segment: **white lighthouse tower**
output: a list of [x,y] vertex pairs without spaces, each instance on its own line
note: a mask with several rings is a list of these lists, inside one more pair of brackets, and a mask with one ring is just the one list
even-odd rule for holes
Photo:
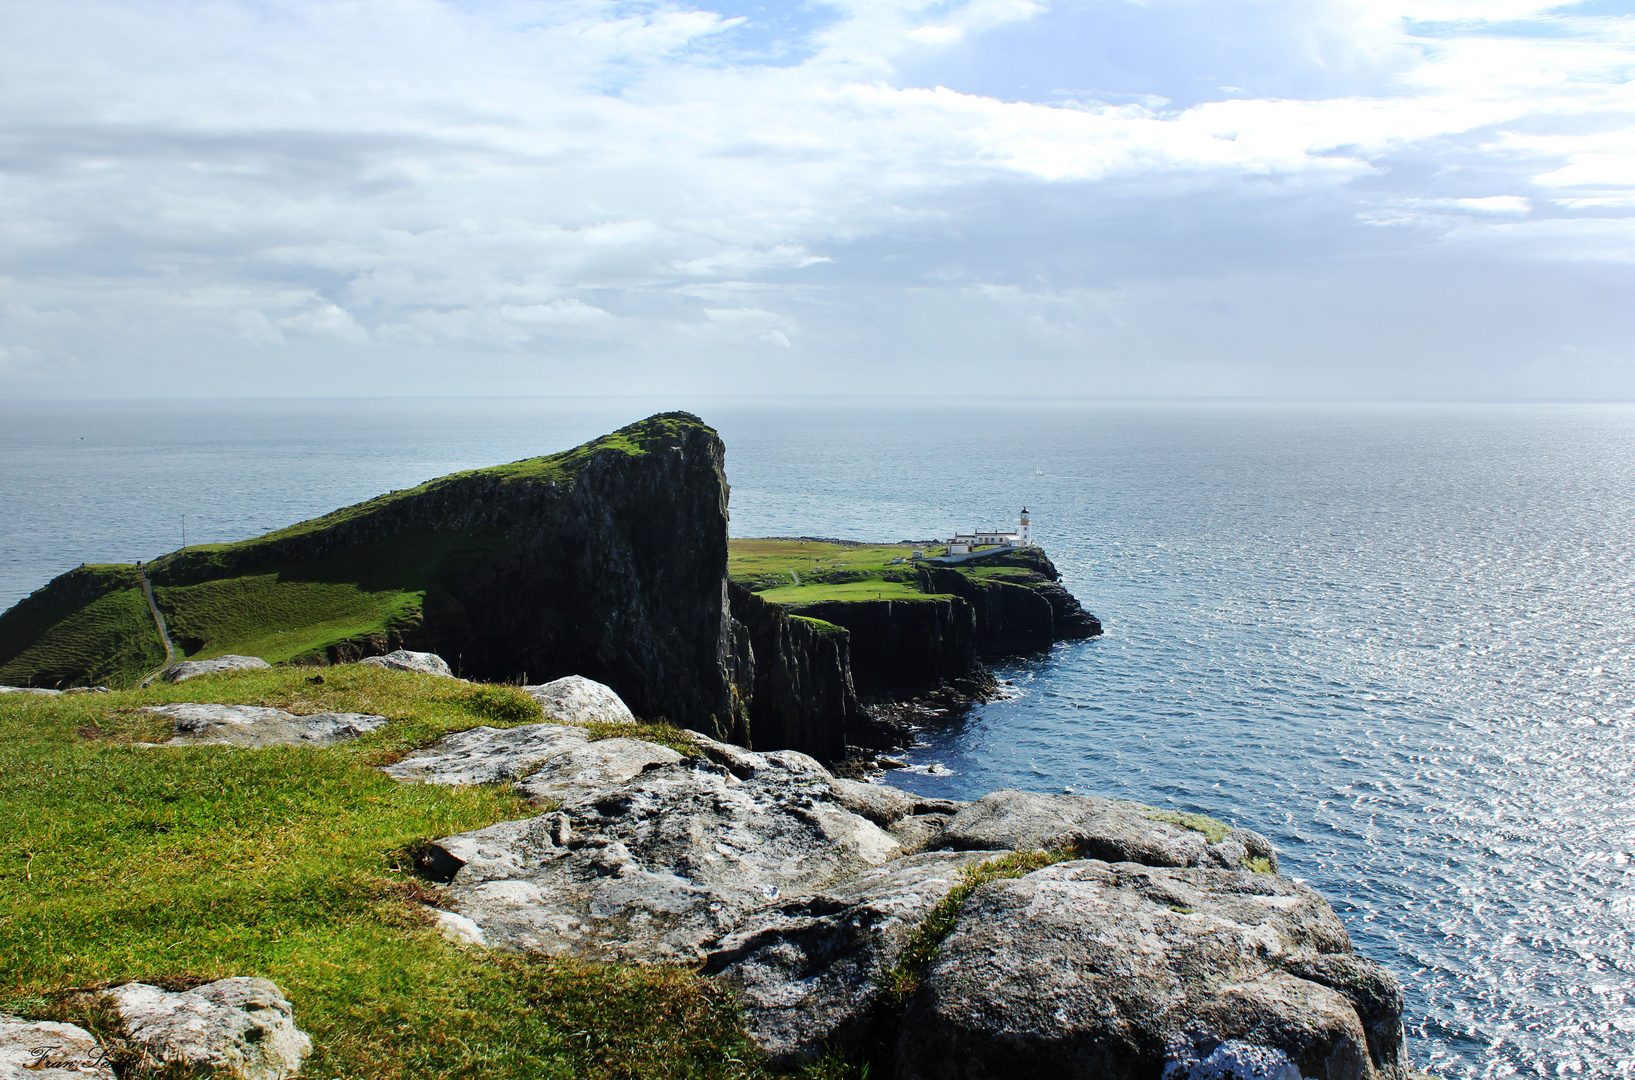
[[1025,507],[1021,510],[1019,532],[1019,545],[1024,546],[1032,546],[1034,542],[1029,512]]

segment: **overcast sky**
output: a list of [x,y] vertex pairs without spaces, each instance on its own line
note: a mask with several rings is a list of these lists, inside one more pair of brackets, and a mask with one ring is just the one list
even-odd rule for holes
[[580,0],[0,0],[0,397],[611,393],[1165,395],[1635,399],[1635,0],[1550,5],[1528,0],[859,0],[691,5]]

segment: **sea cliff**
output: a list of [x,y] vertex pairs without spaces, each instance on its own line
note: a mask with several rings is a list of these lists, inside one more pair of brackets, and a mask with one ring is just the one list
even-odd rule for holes
[[[457,673],[489,681],[535,681],[578,673],[609,685],[643,717],[663,718],[761,749],[796,749],[835,762],[854,744],[883,745],[900,736],[871,721],[867,703],[941,690],[979,696],[991,684],[981,658],[1100,633],[1039,548],[999,550],[957,567],[911,561],[907,546],[729,540],[724,446],[716,432],[690,413],[660,414],[566,452],[447,476],[240,543],[193,546],[137,566],[88,566],[69,571],[0,616],[0,682],[22,686],[129,685],[164,666],[165,648],[141,590],[144,572],[176,650],[190,661],[231,654],[305,665],[333,664],[406,648],[445,656]],[[823,564],[795,588],[765,588],[785,578],[768,563],[741,574],[729,567],[729,551],[756,544],[764,559]],[[864,571],[852,565],[862,551],[885,552]]]

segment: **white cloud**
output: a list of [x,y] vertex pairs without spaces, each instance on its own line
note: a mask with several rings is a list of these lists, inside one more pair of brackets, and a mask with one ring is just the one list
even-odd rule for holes
[[[0,1],[0,283],[26,283],[27,307],[66,317],[0,320],[9,349],[100,358],[110,387],[145,385],[152,364],[223,361],[226,343],[388,364],[399,349],[565,358],[588,351],[707,372],[723,350],[935,355],[972,299],[1046,352],[1111,333],[1117,301],[1163,279],[1197,291],[1198,267],[1296,260],[1305,274],[1333,273],[1358,250],[1418,248],[1429,259],[1468,249],[1525,263],[1625,263],[1635,175],[1635,19],[1575,16],[1532,1],[1209,0],[1282,23],[1254,69],[1349,72],[1346,93],[1267,93],[1241,73],[1198,71],[1186,87],[1105,67],[1042,85],[1032,99],[963,86],[958,64],[939,82],[905,77],[930,59],[983,57],[986,43],[1058,20],[1098,17],[1099,7],[1010,0],[850,0],[801,9],[794,43],[770,63],[755,53],[756,20],[663,1],[639,6],[604,0],[463,5],[424,0],[158,0],[45,5]],[[1150,0],[1140,11],[1180,34],[1201,0]],[[1047,86],[1109,86],[1104,92],[1048,91]],[[1493,24],[1530,19],[1544,32]]]

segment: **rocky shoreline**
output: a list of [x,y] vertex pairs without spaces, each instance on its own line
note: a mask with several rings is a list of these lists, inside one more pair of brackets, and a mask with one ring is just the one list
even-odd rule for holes
[[[1262,835],[1207,818],[1095,797],[998,790],[971,802],[921,798],[887,785],[842,777],[800,751],[754,752],[691,730],[674,746],[632,737],[594,738],[597,726],[640,731],[631,712],[609,687],[578,676],[521,689],[540,704],[547,721],[459,731],[380,768],[400,784],[508,786],[534,809],[528,815],[422,844],[412,855],[424,883],[416,895],[445,938],[471,949],[619,964],[687,966],[732,991],[747,1034],[775,1069],[838,1058],[902,1080],[990,1077],[1197,1080],[1400,1080],[1407,1077],[1400,986],[1388,971],[1355,951],[1343,924],[1318,893],[1279,874],[1277,853]],[[144,751],[212,744],[243,748],[339,745],[392,722],[382,715],[314,714],[204,701],[147,707],[171,722],[171,738]],[[276,1028],[279,1055],[261,1072],[220,1064],[247,1051],[222,1035],[204,1072],[176,1056],[174,1075],[295,1076],[307,1046],[276,986],[225,979],[241,1000],[217,1027],[235,1032]],[[106,991],[113,1005],[174,1013],[218,1006],[174,1001],[151,986]],[[7,1018],[0,1026],[0,1058],[52,1036],[39,1025]],[[401,652],[376,663],[411,678],[450,678],[433,657]]]

